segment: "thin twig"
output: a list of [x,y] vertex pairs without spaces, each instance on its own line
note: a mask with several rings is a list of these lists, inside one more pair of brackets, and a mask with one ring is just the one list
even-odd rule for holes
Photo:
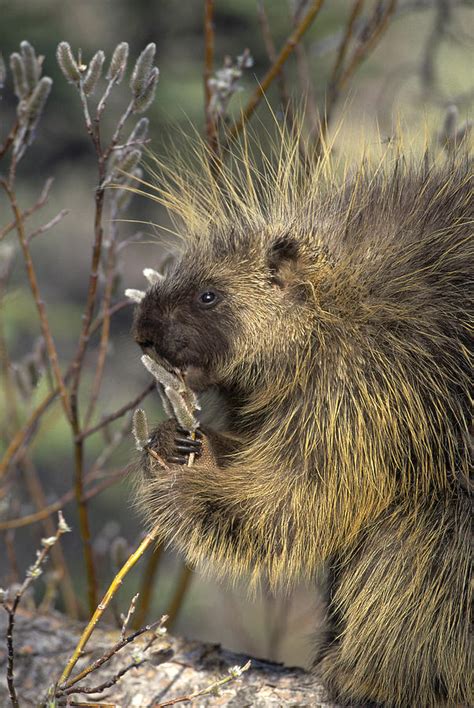
[[361,9],[362,4],[356,0],[349,18],[347,27],[341,43],[339,51],[330,81],[324,120],[322,121],[315,149],[316,153],[320,152],[326,136],[333,111],[341,91],[360,65],[375,47],[388,27],[389,20],[396,8],[397,0],[389,0],[384,9],[380,12],[380,3],[375,8],[371,18],[366,22],[367,36],[354,50],[344,69],[343,63],[356,21]]
[[[30,416],[21,429],[16,434],[8,446],[0,463],[0,478],[4,475],[8,467],[14,456],[32,433],[41,417],[54,401],[59,392],[59,388],[55,388],[54,390],[50,391],[43,401],[31,412]],[[110,310],[110,316],[123,309],[132,306],[130,300],[126,299],[114,305]],[[99,328],[102,322],[103,314],[95,320],[91,329],[91,336]],[[72,374],[72,363],[64,377],[66,383]]]
[[52,548],[62,535],[70,530],[63,518],[61,512],[59,512],[59,521],[56,534],[49,538],[42,539],[42,550],[38,551],[36,561],[28,570],[24,580],[20,587],[15,594],[13,602],[10,605],[7,599],[2,598],[1,605],[8,614],[8,623],[6,636],[7,646],[7,668],[6,677],[10,700],[14,708],[19,708],[19,704],[14,683],[14,663],[15,657],[13,639],[14,626],[16,613],[21,600],[33,581],[41,575],[42,567],[46,560]]
[[[62,548],[61,542],[59,539],[52,549],[52,559],[55,569],[57,570],[60,581],[59,587],[62,594],[68,615],[76,619],[78,618],[78,602],[75,591],[74,586]],[[39,512],[47,507],[46,498],[38,471],[29,456],[25,454],[22,459],[21,462],[24,467],[24,475],[29,494]],[[52,537],[55,532],[55,527],[50,514],[42,519],[43,534],[47,537]],[[53,511],[58,511],[64,507],[61,505]]]
[[[110,307],[113,294],[116,261],[118,249],[117,232],[117,206],[116,199],[113,197],[112,202],[110,219],[111,225],[105,272],[106,283],[101,307],[103,312],[102,319],[102,328],[99,346],[99,351],[90,400],[85,418],[84,425],[88,426],[93,414],[98,398],[104,371],[107,354],[110,335],[110,326],[112,313]],[[142,146],[145,141],[139,141]],[[123,413],[128,412],[124,409]]]
[[205,115],[207,139],[210,150],[213,154],[217,153],[217,128],[215,118],[211,110],[211,92],[209,82],[212,76],[214,68],[214,0],[205,0],[204,9],[205,14],[204,19],[205,62],[204,63],[204,84],[205,106]]
[[164,702],[152,705],[152,708],[164,708],[178,703],[191,701],[196,698],[206,695],[213,694],[217,694],[220,688],[226,684],[240,677],[242,673],[248,670],[251,665],[250,659],[243,667],[236,666],[229,668],[229,675],[222,678],[212,683],[205,688]]
[[356,21],[363,7],[364,0],[355,0],[343,35],[340,44],[329,82],[329,92],[335,86],[345,59]]
[[[88,686],[80,687],[74,686],[68,689],[62,691],[58,691],[56,695],[58,697],[66,695],[79,694],[89,695],[92,694],[97,694],[101,693],[107,689],[112,687],[117,684],[120,679],[133,668],[138,668],[144,664],[146,660],[145,658],[138,661],[133,661],[129,664],[121,669],[111,678],[96,686]],[[104,704],[100,704],[101,707]]]
[[381,16],[366,41],[361,44],[354,52],[348,65],[341,75],[338,82],[340,90],[344,86],[359,66],[375,47],[388,27],[389,20],[396,8],[397,0],[389,0]]
[[147,446],[146,446],[142,449],[145,451],[152,457],[156,460],[162,469],[168,470],[169,468],[165,461],[154,449]]
[[102,251],[103,233],[102,219],[104,206],[105,161],[101,145],[100,130],[99,122],[92,123],[88,107],[88,102],[81,82],[78,87],[83,108],[86,127],[96,151],[98,170],[98,184],[95,193],[94,237],[87,295],[83,316],[77,351],[72,366],[72,381],[70,394],[71,408],[71,425],[74,438],[74,481],[79,520],[80,531],[83,547],[86,570],[89,612],[93,613],[97,600],[97,579],[92,550],[89,515],[86,501],[83,494],[84,490],[83,476],[84,472],[84,454],[83,441],[79,438],[81,431],[81,426],[79,408],[79,389],[83,362],[90,338],[90,333],[96,300],[100,261]]
[[140,558],[147,549],[156,539],[158,535],[158,529],[156,528],[149,532],[146,536],[135,552],[130,556],[115,577],[84,631],[81,636],[77,645],[59,680],[58,685],[63,686],[67,681],[73,669],[80,657],[97,624],[121,585],[123,579]]
[[101,656],[96,661],[85,667],[82,671],[62,685],[58,686],[58,694],[67,693],[74,693],[70,689],[87,676],[97,670],[111,659],[116,654],[129,644],[133,642],[140,636],[147,632],[152,631],[163,623],[161,618],[147,626],[142,627],[126,637],[123,637]]
[[2,146],[0,146],[0,160],[5,155],[13,143],[15,139],[19,126],[19,122],[17,118]]
[[156,388],[156,383],[152,382],[146,386],[144,390],[135,398],[124,405],[113,413],[105,417],[95,425],[81,432],[79,437],[80,441],[100,430],[114,421],[120,418],[129,411],[135,408],[145,399],[148,394]]
[[241,131],[257,107],[268,88],[279,73],[290,55],[294,52],[295,48],[305,33],[310,27],[322,7],[324,0],[313,0],[308,11],[301,21],[288,38],[277,59],[265,75],[250,98],[240,117],[233,125],[230,129],[228,135],[229,139],[234,139]]
[[[310,65],[306,50],[302,40],[295,48],[295,54],[298,77],[300,88],[305,101],[305,112],[308,116],[311,126],[311,130],[314,131],[319,127],[319,113],[311,73]],[[307,0],[303,0],[295,7],[292,20],[294,28],[299,23],[307,5]],[[305,154],[301,145],[300,150],[305,158]]]
[[[75,495],[74,488],[70,488],[61,498],[36,512],[22,517],[0,522],[0,531],[21,528],[42,521],[64,507],[74,499]],[[91,489],[85,492],[84,496],[87,501],[93,498],[109,487],[115,484],[128,473],[128,466],[113,473],[111,473],[101,482]],[[97,471],[92,469],[89,474],[85,475],[84,482],[87,484],[97,477]]]
[[45,306],[40,293],[37,279],[33,263],[26,238],[22,216],[17,203],[15,194],[5,179],[1,179],[0,183],[7,195],[15,217],[17,230],[20,243],[23,252],[28,278],[39,316],[42,333],[45,341],[49,359],[59,390],[64,410],[68,420],[71,420],[71,410],[70,401],[60,369],[57,353],[46,313]]
[[133,112],[134,103],[134,99],[132,99],[120,119],[115,130],[109,145],[104,152],[103,156],[104,162],[108,159],[118,143],[119,139],[125,123]]
[[[32,206],[26,209],[21,214],[23,222],[24,222],[33,214],[44,206],[48,201],[50,190],[54,181],[54,178],[48,178],[45,183],[38,199]],[[13,220],[2,229],[0,231],[0,240],[1,240],[12,231],[16,228],[16,220]]]
[[121,640],[125,639],[126,635],[126,632],[132,616],[135,612],[136,608],[136,604],[139,597],[139,593],[136,593],[133,597],[130,603],[129,608],[126,615],[123,617],[123,621],[121,631]]
[[109,80],[103,95],[100,100],[97,106],[96,113],[96,121],[100,121],[101,117],[106,105],[106,103],[112,90],[116,82],[115,76]]
[[[277,61],[277,54],[271,31],[264,0],[258,0],[257,5],[257,14],[263,40],[267,55],[272,65]],[[289,93],[287,87],[283,67],[278,74],[277,80],[282,108],[288,117],[289,108]]]
[[28,235],[27,239],[28,243],[34,238],[44,233],[52,228],[56,225],[69,213],[69,209],[62,209],[58,214],[45,224],[35,230]]
[[[108,349],[110,334],[110,315],[108,314],[113,293],[116,258],[116,238],[115,229],[113,229],[111,235],[107,256],[105,289],[102,302],[103,320],[96,369],[92,386],[92,391],[84,421],[84,425],[88,426],[95,409],[99,394],[105,366]],[[111,213],[111,221],[114,225],[116,213]]]

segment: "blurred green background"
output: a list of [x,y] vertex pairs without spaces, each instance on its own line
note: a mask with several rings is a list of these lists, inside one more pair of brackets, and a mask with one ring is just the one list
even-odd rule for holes
[[[159,156],[168,137],[203,129],[203,3],[198,0],[179,2],[168,0],[19,0],[0,3],[0,49],[4,57],[17,50],[20,41],[27,38],[44,58],[43,72],[55,81],[35,142],[18,169],[20,203],[27,206],[36,199],[47,176],[55,179],[48,205],[31,223],[39,226],[65,207],[70,214],[56,227],[33,241],[32,252],[62,362],[70,362],[80,328],[87,286],[92,239],[96,162],[84,125],[77,93],[59,72],[54,55],[59,41],[68,40],[75,52],[79,47],[86,62],[98,48],[109,58],[118,41],[128,41],[133,60],[147,43],[156,42],[160,78],[155,103],[147,113],[150,119],[151,147]],[[473,94],[473,2],[435,1],[401,2],[381,42],[356,74],[340,103],[333,126],[339,128],[334,149],[350,158],[364,145],[379,145],[400,130],[406,141],[419,147],[440,129],[447,106],[455,102],[463,120],[470,117]],[[288,597],[246,597],[245,580],[236,588],[218,584],[210,577],[195,574],[172,631],[196,638],[222,642],[226,647],[296,664],[306,664],[310,657],[312,633],[323,617],[314,590],[301,587]],[[235,113],[269,66],[258,22],[256,0],[215,0],[216,68],[222,65],[225,54],[234,57],[248,47],[256,63],[242,78],[242,90],[230,104]],[[131,505],[131,484],[126,480],[94,498],[90,504],[95,551],[102,589],[111,580],[120,539],[132,549],[142,533],[140,518]],[[110,413],[136,395],[148,380],[130,335],[132,312],[130,307],[113,319],[109,358],[99,406],[100,415]],[[71,435],[57,404],[43,418],[31,449],[49,502],[71,488],[72,471]],[[120,298],[125,287],[143,287],[142,268],[160,263],[163,258],[163,234],[145,222],[169,225],[168,217],[154,202],[136,197],[129,212],[130,219],[142,221],[139,238],[122,252],[116,298]],[[324,104],[324,92],[351,2],[328,0],[304,41],[312,92],[320,109]],[[31,350],[40,332],[22,261],[18,253],[10,287],[4,302],[3,322],[11,359],[17,362]],[[156,616],[167,609],[182,565],[169,551],[160,564],[151,615]],[[268,17],[276,46],[280,48],[291,29],[291,7],[287,0],[267,0]],[[12,536],[21,571],[32,561],[42,531],[37,524]],[[0,501],[2,517],[23,515],[33,511],[20,479]],[[84,585],[81,547],[77,532],[67,536],[63,545],[77,587]],[[0,143],[5,138],[16,107],[9,79],[0,101]],[[126,82],[112,93],[104,124],[109,131],[128,101]],[[138,586],[145,559],[126,582],[118,600],[122,610]],[[301,99],[305,88],[299,83],[296,62],[292,58],[285,70],[296,101]],[[109,466],[124,466],[133,452],[131,435],[118,447]],[[93,374],[98,340],[94,340],[87,355],[83,389],[87,393]],[[91,465],[105,444],[101,433],[87,440],[87,462]],[[157,397],[150,397],[146,405],[150,421],[158,421],[162,415]],[[0,415],[0,454],[9,440],[5,410]],[[12,571],[1,548],[0,584],[8,581]],[[23,416],[44,394],[47,384],[41,381],[31,401],[24,404]],[[11,219],[4,195],[0,196],[0,227]],[[137,231],[137,224],[120,223],[121,240]],[[78,532],[74,504],[64,508],[65,517]],[[268,101],[278,110],[277,88],[271,87]],[[258,113],[264,123],[269,115],[263,105]],[[370,12],[375,3],[368,1],[364,12]],[[14,233],[6,240],[15,243]]]

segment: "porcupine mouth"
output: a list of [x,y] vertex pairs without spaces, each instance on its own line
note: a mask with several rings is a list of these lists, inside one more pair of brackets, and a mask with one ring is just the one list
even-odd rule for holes
[[158,354],[154,348],[147,348],[146,354],[158,364],[168,371],[170,373],[174,375],[184,375],[186,369],[172,364],[169,360],[162,356]]
[[149,347],[144,351],[147,355],[173,375],[182,378],[188,387],[192,389],[195,393],[203,392],[212,386],[218,384],[215,374],[202,360],[196,356],[183,357],[183,362],[179,361],[180,357],[176,357],[173,362],[153,347]]

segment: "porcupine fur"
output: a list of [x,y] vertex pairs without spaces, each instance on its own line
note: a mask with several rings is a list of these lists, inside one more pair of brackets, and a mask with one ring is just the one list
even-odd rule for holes
[[[176,547],[192,565],[211,564],[216,573],[255,580],[264,574],[272,585],[289,587],[302,579],[311,579],[322,565],[329,567],[328,622],[313,665],[334,699],[340,703],[400,707],[466,706],[473,705],[470,609],[470,454],[473,285],[473,218],[471,164],[465,153],[451,160],[405,160],[390,153],[375,165],[363,162],[350,175],[334,168],[330,158],[302,164],[297,141],[282,133],[276,161],[262,153],[254,158],[246,137],[215,180],[203,150],[198,171],[183,167],[162,168],[158,186],[151,196],[167,206],[183,235],[184,248],[162,282],[152,287],[136,311],[134,331],[141,347],[181,368],[198,389],[215,388],[226,402],[225,430],[203,426],[203,454],[192,467],[173,463],[167,472],[145,455],[139,472],[138,499],[150,526],[158,524],[164,540]],[[174,455],[176,423],[168,420],[154,431],[151,444],[165,459]],[[217,292],[219,302],[208,310],[196,305],[196,297],[207,289]]]

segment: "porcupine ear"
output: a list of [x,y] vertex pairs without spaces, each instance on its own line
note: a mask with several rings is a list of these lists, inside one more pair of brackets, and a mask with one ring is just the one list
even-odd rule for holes
[[282,289],[286,288],[296,281],[299,258],[299,252],[298,245],[295,240],[288,235],[284,235],[277,238],[271,245],[267,255],[267,262],[270,273],[270,280],[271,284]]

